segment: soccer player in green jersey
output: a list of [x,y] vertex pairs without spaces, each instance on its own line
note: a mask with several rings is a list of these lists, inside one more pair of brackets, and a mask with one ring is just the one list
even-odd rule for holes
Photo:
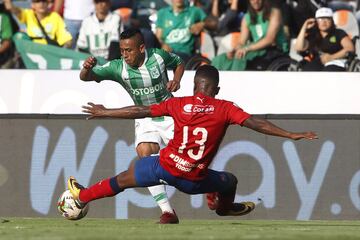
[[[145,49],[144,38],[139,30],[129,29],[120,34],[120,49],[122,57],[111,61],[102,66],[96,66],[96,58],[90,57],[84,62],[83,67],[80,73],[80,79],[84,81],[94,81],[99,82],[103,80],[112,80],[117,82],[123,86],[129,94],[136,105],[149,105],[161,102],[172,97],[171,92],[177,91],[180,87],[180,81],[185,69],[184,63],[179,56],[160,49]],[[140,158],[159,153],[161,143],[167,144],[169,140],[173,138],[173,131],[174,125],[172,117],[161,117],[159,118],[147,118],[135,120],[135,144],[137,153]],[[158,204],[162,211],[159,223],[165,224],[172,223],[178,223],[179,221],[168,200],[164,185],[149,187],[150,192]],[[173,69],[174,73],[173,81],[168,79],[167,72],[168,68]]]

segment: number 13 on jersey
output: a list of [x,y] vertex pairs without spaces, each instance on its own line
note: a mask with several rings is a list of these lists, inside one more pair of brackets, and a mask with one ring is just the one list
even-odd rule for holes
[[[198,160],[202,158],[205,148],[205,142],[207,141],[208,133],[206,129],[201,127],[197,127],[191,132],[192,136],[190,136],[190,140],[193,140],[194,136],[196,136],[196,138],[201,137],[199,140],[194,140],[195,144],[199,145],[197,153],[194,153],[194,149],[190,149],[186,151],[189,157],[195,160]],[[183,130],[183,141],[181,145],[178,150],[178,152],[182,154],[186,148],[186,146],[189,142],[189,127],[184,125]]]

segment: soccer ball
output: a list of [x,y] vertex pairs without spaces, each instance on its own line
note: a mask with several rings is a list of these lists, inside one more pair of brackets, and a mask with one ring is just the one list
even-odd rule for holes
[[87,213],[89,209],[89,205],[87,204],[82,209],[76,201],[74,201],[73,197],[70,191],[71,190],[65,190],[61,195],[58,200],[57,205],[58,210],[63,217],[69,220],[78,220],[86,216]]

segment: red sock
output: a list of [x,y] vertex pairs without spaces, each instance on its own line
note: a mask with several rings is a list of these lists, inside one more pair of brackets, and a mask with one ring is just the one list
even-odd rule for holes
[[82,202],[86,203],[100,198],[111,197],[122,191],[118,186],[114,186],[115,183],[117,185],[115,176],[114,178],[110,178],[102,180],[92,186],[88,188],[83,189],[80,191],[79,200]]

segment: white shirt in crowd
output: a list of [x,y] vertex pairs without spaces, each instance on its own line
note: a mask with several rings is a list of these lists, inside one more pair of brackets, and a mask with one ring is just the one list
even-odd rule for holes
[[111,41],[118,42],[119,40],[119,33],[123,31],[123,25],[118,15],[110,12],[107,16],[104,21],[100,22],[94,13],[83,20],[80,30],[79,37],[77,41],[77,48],[83,49],[87,49],[93,56],[98,57],[103,57],[107,59],[109,52],[108,52]]
[[65,19],[74,20],[82,20],[86,17],[88,17],[93,11],[94,13],[95,8],[93,0],[65,0],[64,5],[64,17]]

